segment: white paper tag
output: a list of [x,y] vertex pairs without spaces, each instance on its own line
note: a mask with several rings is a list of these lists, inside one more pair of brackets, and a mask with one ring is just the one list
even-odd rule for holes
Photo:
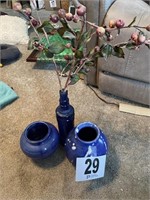
[[49,0],[50,6],[52,8],[57,7],[56,0]]
[[76,175],[75,180],[78,181],[85,181],[99,178],[104,177],[105,171],[106,159],[106,155],[102,155],[104,156],[93,157],[89,157],[79,158],[76,159]]

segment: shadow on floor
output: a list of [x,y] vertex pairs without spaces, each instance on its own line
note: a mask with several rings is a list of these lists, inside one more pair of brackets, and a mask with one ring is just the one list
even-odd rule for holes
[[60,147],[49,157],[45,159],[39,160],[32,160],[34,164],[35,164],[42,168],[51,168],[56,166],[63,162],[63,161],[65,158],[65,152],[62,146],[58,146]]

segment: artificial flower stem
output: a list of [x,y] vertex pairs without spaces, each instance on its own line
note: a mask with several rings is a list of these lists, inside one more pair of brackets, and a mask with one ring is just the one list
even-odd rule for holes
[[[139,28],[145,29],[145,26],[142,26],[135,25],[131,26],[130,27],[128,26],[124,26],[119,29],[123,29],[128,28],[134,27],[132,28],[141,29]],[[85,20],[80,19],[80,21],[85,23],[88,24],[93,27],[97,28],[100,27],[95,24]],[[119,30],[117,29],[119,28],[116,27],[107,29],[109,31]]]
[[74,69],[75,59],[73,59],[72,65],[69,72],[66,82],[64,88],[65,91],[67,87],[68,87],[71,75],[72,71],[73,67]]
[[42,28],[44,34],[48,44],[49,46],[50,44],[47,33],[46,32],[44,28]]
[[77,68],[73,74],[77,74],[83,67],[84,66],[86,61],[88,60],[86,58],[83,63]]
[[69,65],[71,62],[68,62],[66,66],[62,69],[61,74],[62,77],[65,70]]
[[62,86],[59,74],[58,69],[58,67],[55,61],[54,56],[53,57],[53,62],[55,66],[55,69],[57,76],[60,88],[60,90],[62,90]]
[[34,24],[30,23],[32,27],[33,28],[35,33],[40,40],[40,37],[36,29],[33,25]]

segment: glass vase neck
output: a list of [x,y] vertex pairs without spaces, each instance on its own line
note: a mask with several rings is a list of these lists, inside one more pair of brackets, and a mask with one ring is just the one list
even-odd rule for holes
[[60,107],[65,110],[66,109],[68,109],[69,104],[68,91],[66,90],[61,90],[59,91],[60,97],[59,99]]

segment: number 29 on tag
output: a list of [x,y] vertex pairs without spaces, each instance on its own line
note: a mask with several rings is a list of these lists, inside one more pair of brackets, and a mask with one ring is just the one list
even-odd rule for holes
[[76,159],[76,181],[83,181],[95,179],[99,178],[104,177],[105,169],[106,159],[106,155],[102,155],[104,156],[93,157],[89,157],[79,158]]

